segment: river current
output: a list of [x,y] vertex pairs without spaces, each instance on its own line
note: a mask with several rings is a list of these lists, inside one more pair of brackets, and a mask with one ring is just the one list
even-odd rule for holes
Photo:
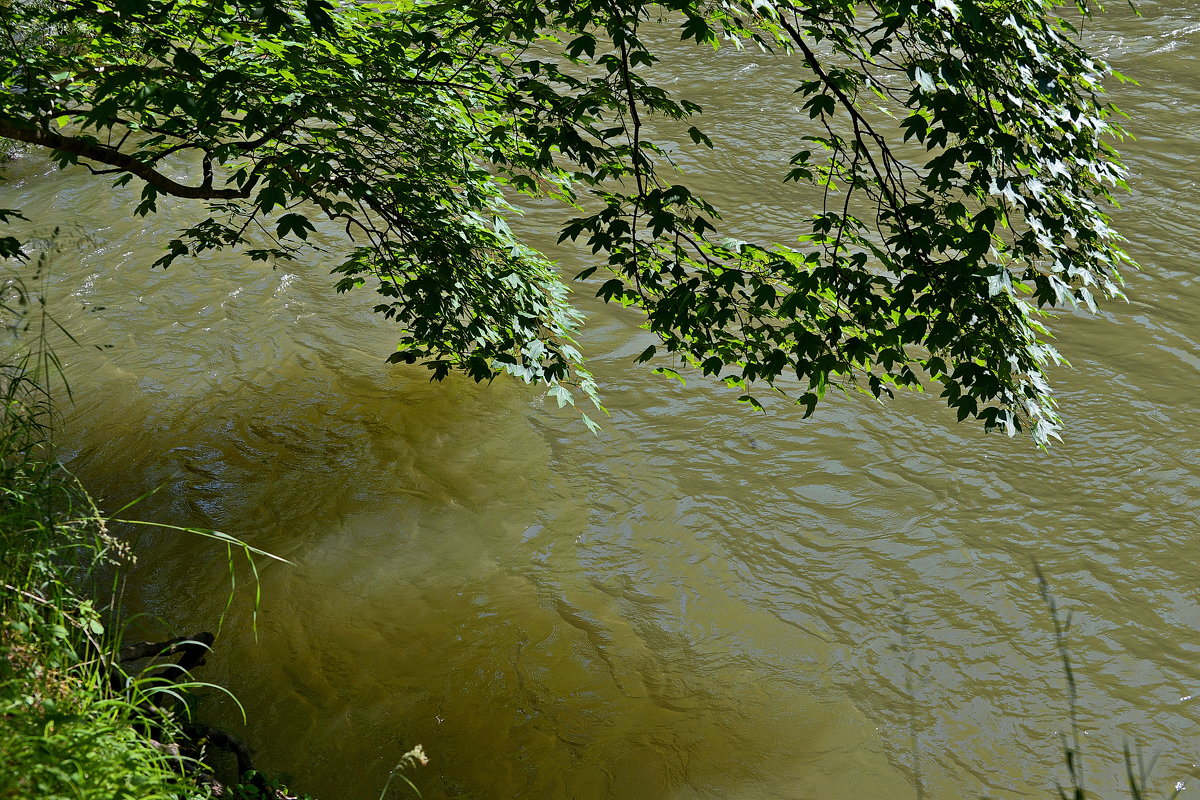
[[[1032,567],[1038,562],[1073,622],[1068,641],[1078,683],[1085,780],[1102,797],[1124,796],[1123,745],[1161,754],[1151,783],[1200,793],[1200,654],[1199,428],[1200,288],[1193,249],[1200,232],[1196,158],[1200,156],[1200,6],[1140,1],[1140,19],[1122,7],[1090,24],[1089,42],[1139,85],[1113,88],[1136,139],[1122,145],[1134,190],[1115,219],[1144,271],[1127,276],[1131,303],[1108,303],[1098,318],[1065,314],[1052,323],[1072,368],[1053,373],[1068,430],[1050,452],[956,423],[935,397],[908,396],[882,406],[858,397],[831,397],[809,421],[784,404],[756,414],[735,403],[735,393],[696,377],[681,387],[632,362],[648,342],[633,316],[590,300],[584,342],[611,412],[599,436],[524,385],[427,384],[423,371],[384,365],[395,334],[369,311],[369,295],[334,296],[325,263],[271,267],[228,253],[151,271],[165,238],[189,216],[183,203],[143,220],[102,180],[28,156],[9,166],[0,204],[90,240],[56,254],[47,287],[52,309],[84,346],[61,349],[76,400],[64,404],[60,441],[69,464],[109,509],[161,487],[126,514],[221,529],[293,562],[258,561],[262,602],[255,616],[251,575],[238,560],[238,589],[202,677],[233,689],[250,719],[213,691],[199,710],[252,742],[265,769],[294,773],[294,786],[325,800],[376,798],[400,754],[420,742],[432,763],[408,775],[428,798],[626,800],[975,797],[1051,797],[1066,778],[1060,735],[1068,730],[1065,677]],[[707,129],[723,146],[699,181],[741,231],[788,240],[798,208],[776,187],[796,135],[792,76],[769,57],[726,52],[666,59],[678,90],[706,106]],[[230,572],[224,549],[191,536],[144,530],[124,605],[146,632],[175,634],[214,628],[226,607]],[[553,241],[556,217],[535,208],[525,222],[536,242]],[[573,274],[579,253],[552,251]]]

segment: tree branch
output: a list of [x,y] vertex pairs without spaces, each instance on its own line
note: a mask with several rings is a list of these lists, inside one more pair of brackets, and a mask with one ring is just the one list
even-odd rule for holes
[[0,116],[0,137],[21,141],[117,167],[145,181],[163,194],[192,199],[240,199],[249,197],[250,188],[213,188],[209,186],[191,186],[179,183],[129,154],[87,138],[69,136]]

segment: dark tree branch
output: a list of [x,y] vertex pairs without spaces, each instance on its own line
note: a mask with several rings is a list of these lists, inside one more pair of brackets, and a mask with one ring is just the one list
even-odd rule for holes
[[[236,736],[221,729],[197,723],[185,723],[182,727],[185,734],[194,741],[206,740],[214,746],[232,753],[237,759],[239,777],[243,777],[249,772],[256,771],[250,748]],[[262,781],[261,776],[255,775],[255,781]]]
[[161,642],[137,642],[126,645],[119,650],[118,661],[125,662],[154,657],[165,657],[177,655],[188,649],[195,648],[198,642],[207,642],[209,646],[215,638],[209,633],[205,632],[192,636],[183,636]]
[[191,186],[179,183],[129,154],[87,138],[69,136],[0,116],[0,138],[6,138],[41,146],[116,167],[145,181],[163,194],[192,199],[241,199],[249,197],[250,191],[249,187],[235,188],[215,188],[203,186]]

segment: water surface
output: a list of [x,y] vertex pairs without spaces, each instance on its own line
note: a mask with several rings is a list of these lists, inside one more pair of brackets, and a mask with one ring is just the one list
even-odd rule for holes
[[[243,729],[232,704],[212,695],[203,711],[255,743],[263,767],[295,773],[295,786],[327,800],[375,799],[398,755],[421,742],[433,763],[413,777],[426,798],[565,798],[617,800],[969,797],[1049,797],[1065,775],[1058,738],[1067,721],[1063,674],[1030,565],[1036,558],[1075,617],[1070,643],[1078,674],[1088,782],[1105,797],[1120,797],[1124,740],[1162,754],[1155,778],[1168,788],[1191,772],[1199,754],[1200,622],[1196,403],[1200,293],[1192,247],[1200,232],[1194,160],[1200,153],[1200,13],[1162,3],[1140,3],[1141,20],[1122,8],[1091,26],[1090,41],[1142,85],[1118,90],[1137,140],[1124,146],[1136,190],[1117,219],[1144,271],[1129,278],[1132,303],[1108,305],[1101,318],[1065,316],[1054,324],[1074,370],[1057,370],[1067,440],[1049,453],[960,424],[931,397],[906,397],[887,405],[836,397],[809,420],[785,405],[757,415],[734,403],[734,393],[698,378],[679,388],[631,361],[648,343],[634,316],[581,299],[592,315],[584,338],[612,414],[599,437],[533,390],[512,383],[428,385],[422,371],[383,365],[395,335],[369,312],[370,296],[334,296],[325,263],[273,268],[228,253],[151,271],[166,235],[188,218],[183,203],[143,221],[101,181],[27,158],[13,166],[3,200],[37,220],[89,230],[91,245],[59,256],[49,286],[53,309],[88,347],[64,351],[76,394],[60,435],[70,463],[110,508],[161,485],[135,512],[145,518],[221,528],[294,563],[259,563],[263,603],[253,632],[248,572],[238,568],[239,589],[204,677],[232,687],[251,719]],[[682,93],[707,105],[710,132],[727,148],[705,163],[702,185],[722,203],[734,231],[788,240],[804,198],[780,193],[776,177],[798,135],[790,70],[761,54],[678,55],[662,65]],[[212,628],[226,606],[227,555],[204,541],[147,531],[125,603],[147,629],[169,634]],[[536,208],[525,223],[538,241],[553,241],[555,216]],[[555,250],[572,274],[580,255]]]

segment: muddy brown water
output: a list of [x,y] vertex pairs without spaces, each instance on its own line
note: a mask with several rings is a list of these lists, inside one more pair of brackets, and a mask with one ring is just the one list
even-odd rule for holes
[[[255,623],[249,573],[238,567],[239,588],[203,677],[231,687],[248,712],[244,727],[233,704],[210,692],[200,709],[255,743],[263,767],[295,774],[294,785],[327,800],[376,798],[399,755],[420,742],[432,764],[410,775],[426,798],[566,798],[619,800],[964,797],[1051,797],[1064,775],[1059,735],[1068,728],[1064,678],[1030,564],[1037,559],[1075,619],[1069,642],[1078,673],[1087,783],[1104,797],[1123,796],[1123,742],[1160,754],[1153,782],[1171,790],[1200,761],[1200,565],[1197,398],[1200,289],[1193,250],[1200,233],[1196,159],[1200,156],[1200,7],[1141,2],[1142,19],[1122,9],[1091,25],[1091,42],[1141,85],[1116,91],[1137,140],[1123,146],[1136,191],[1117,217],[1145,271],[1128,277],[1132,303],[1107,305],[1099,319],[1066,315],[1054,324],[1073,369],[1054,373],[1069,430],[1050,453],[955,423],[934,397],[907,397],[881,407],[858,398],[833,398],[809,421],[785,406],[757,415],[737,405],[731,392],[698,378],[679,388],[631,362],[647,343],[632,316],[582,299],[591,316],[584,339],[612,414],[599,437],[523,385],[427,384],[421,372],[382,365],[394,335],[367,311],[369,296],[333,296],[324,263],[272,268],[228,254],[150,271],[165,236],[189,214],[182,203],[143,221],[101,181],[27,157],[13,165],[2,198],[39,222],[89,231],[90,245],[58,256],[47,288],[56,313],[88,346],[63,350],[75,391],[59,435],[69,462],[110,508],[160,485],[131,515],[223,529],[294,563],[259,562],[262,602]],[[742,232],[787,239],[798,209],[770,175],[795,149],[790,74],[769,57],[727,53],[666,59],[677,88],[709,107],[709,130],[727,148],[704,165],[703,184]],[[229,569],[221,547],[167,532],[144,531],[125,606],[148,631],[212,629],[225,607]],[[525,224],[538,242],[552,238],[554,216],[536,208]]]

